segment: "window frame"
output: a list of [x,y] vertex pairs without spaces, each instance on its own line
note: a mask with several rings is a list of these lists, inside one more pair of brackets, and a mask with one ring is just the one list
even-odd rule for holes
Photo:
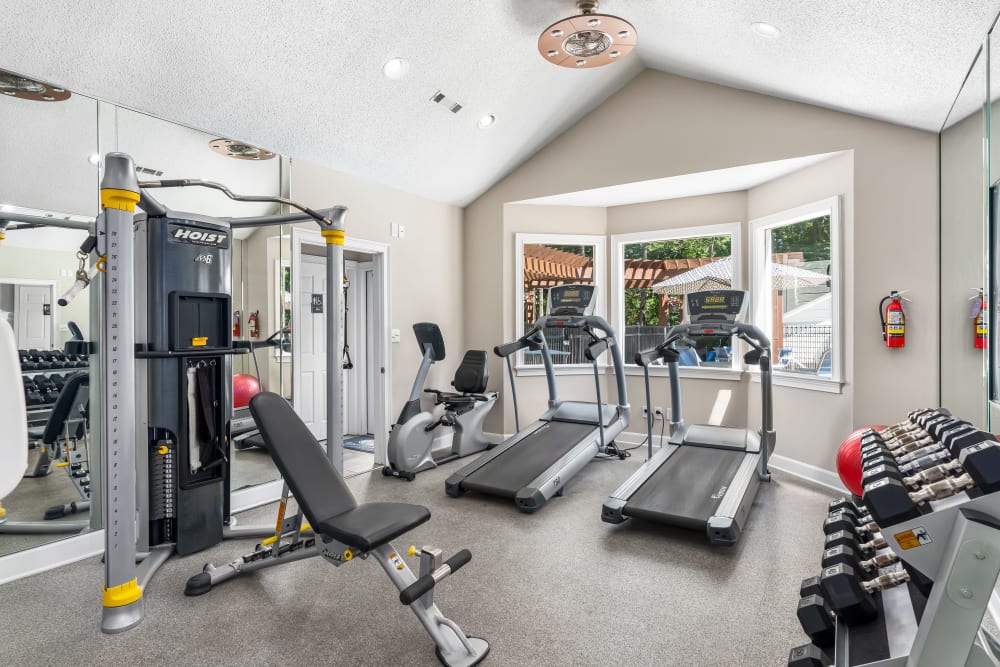
[[[515,233],[515,261],[514,282],[515,294],[514,333],[510,340],[515,340],[524,334],[524,245],[529,244],[566,245],[594,245],[594,261],[593,280],[595,288],[594,314],[606,318],[606,300],[605,296],[606,276],[607,239],[606,235]],[[525,365],[523,351],[519,351],[515,360],[515,370],[518,376],[544,375],[544,367],[540,364]],[[593,366],[589,364],[554,364],[554,370],[557,375],[571,375],[593,373]],[[602,370],[608,366],[603,354],[598,366]]]
[[[774,368],[772,377],[774,385],[841,394],[844,383],[844,322],[843,289],[844,275],[842,241],[842,196],[838,195],[785,210],[750,221],[749,243],[751,312],[751,320],[771,339],[773,331],[773,321],[770,314],[771,300],[760,299],[758,295],[764,293],[771,294],[770,285],[764,274],[765,268],[771,261],[767,255],[766,232],[772,229],[814,219],[826,215],[830,215],[830,227],[831,340],[832,364],[830,377],[824,377],[785,372]],[[759,369],[753,379],[759,382]]]
[[[734,270],[732,289],[742,289],[743,278],[742,221],[663,229],[633,233],[611,235],[612,255],[611,286],[612,318],[611,323],[616,332],[623,336],[625,328],[624,246],[644,242],[677,240],[691,238],[729,235],[731,239],[731,254]],[[730,367],[678,367],[679,377],[706,378],[728,380],[739,380],[743,375],[742,352],[742,341],[734,340]],[[626,375],[642,375],[642,369],[630,359],[624,359]],[[649,366],[650,375],[667,375],[666,366]]]

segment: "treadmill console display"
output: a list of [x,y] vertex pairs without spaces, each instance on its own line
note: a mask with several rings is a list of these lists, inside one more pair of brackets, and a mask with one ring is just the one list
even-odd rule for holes
[[738,322],[742,321],[746,304],[746,292],[738,290],[710,290],[708,291],[694,292],[687,294],[687,321],[691,323],[704,322]]
[[570,284],[551,287],[549,291],[549,311],[551,315],[561,315],[566,316],[591,314],[593,297],[595,292],[595,286],[583,284]]

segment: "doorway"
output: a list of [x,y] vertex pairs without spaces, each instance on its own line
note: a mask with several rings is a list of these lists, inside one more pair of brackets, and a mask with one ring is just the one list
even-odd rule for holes
[[[385,463],[390,423],[388,360],[389,327],[388,308],[388,245],[348,237],[344,247],[344,269],[346,281],[342,292],[346,316],[341,320],[343,348],[339,353],[343,364],[342,391],[345,476],[367,472]],[[292,328],[296,342],[292,347],[292,401],[296,410],[319,440],[326,438],[326,342],[325,317],[311,304],[328,303],[325,270],[325,243],[320,234],[310,229],[293,228],[291,254],[293,299]]]
[[0,277],[0,318],[5,319],[12,326],[19,349],[51,350],[58,346],[58,318],[54,308],[55,298],[55,282],[47,281]]

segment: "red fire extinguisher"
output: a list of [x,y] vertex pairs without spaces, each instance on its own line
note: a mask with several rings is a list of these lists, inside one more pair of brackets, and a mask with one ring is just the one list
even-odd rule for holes
[[249,337],[253,338],[258,338],[260,333],[259,328],[259,311],[254,311],[249,317],[248,322]]
[[973,303],[972,313],[974,340],[974,349],[986,349],[989,332],[988,317],[988,305],[984,294],[984,290],[980,288],[975,288],[976,294],[970,299]]
[[241,314],[239,310],[234,312],[233,321],[233,325],[232,334],[233,338],[238,338],[241,334]]
[[879,312],[884,340],[888,348],[903,348],[905,344],[905,313],[902,302],[904,299],[901,292],[893,290],[890,294],[881,300],[879,306]]

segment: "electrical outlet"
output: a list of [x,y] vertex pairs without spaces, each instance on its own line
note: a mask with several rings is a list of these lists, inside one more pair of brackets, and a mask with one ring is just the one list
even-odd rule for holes
[[664,420],[664,408],[659,406],[654,406],[654,415],[655,419],[660,420]]

